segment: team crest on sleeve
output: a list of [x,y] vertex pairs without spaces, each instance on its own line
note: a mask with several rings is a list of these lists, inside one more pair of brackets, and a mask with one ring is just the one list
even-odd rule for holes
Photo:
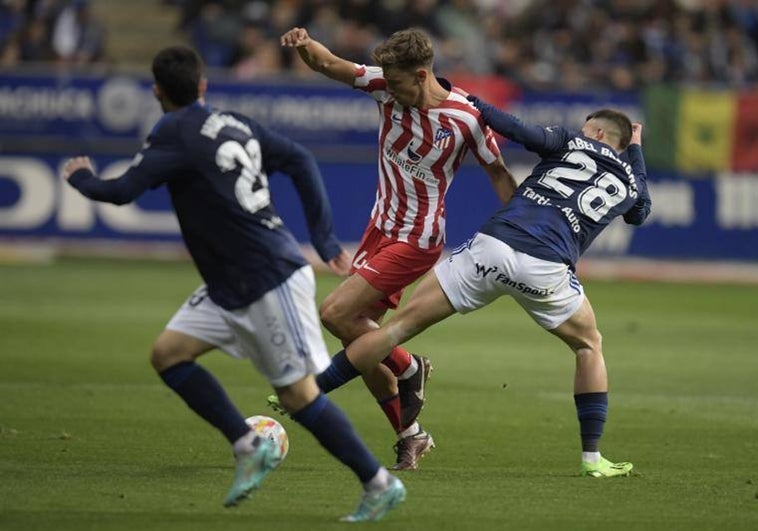
[[433,143],[434,147],[439,150],[443,150],[447,148],[452,139],[453,133],[452,131],[443,127],[441,127],[436,130]]

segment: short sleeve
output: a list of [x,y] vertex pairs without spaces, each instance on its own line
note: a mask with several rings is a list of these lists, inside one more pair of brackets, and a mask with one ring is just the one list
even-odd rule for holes
[[392,100],[392,98],[387,91],[387,83],[384,77],[382,68],[377,66],[370,66],[355,64],[355,73],[354,88],[365,92],[378,102],[385,103]]

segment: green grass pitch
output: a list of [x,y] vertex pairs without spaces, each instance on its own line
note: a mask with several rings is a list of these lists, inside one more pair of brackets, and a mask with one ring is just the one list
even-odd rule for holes
[[[416,338],[409,346],[431,357],[435,367],[422,420],[434,436],[438,447],[423,460],[420,470],[402,475],[408,490],[408,501],[375,527],[402,530],[443,530],[758,529],[758,286],[672,285],[657,283],[587,282],[585,287],[597,313],[611,379],[610,414],[601,450],[611,459],[635,462],[635,476],[608,481],[578,477],[579,440],[572,398],[573,357],[566,347],[532,323],[511,300],[503,299],[475,314],[453,317]],[[352,510],[359,497],[358,483],[290,419],[282,419],[292,441],[289,457],[252,499],[234,510],[224,509],[220,503],[232,479],[232,455],[222,436],[193,415],[160,381],[147,363],[150,343],[199,280],[190,264],[68,259],[51,266],[0,266],[0,530],[159,530],[344,529],[335,519]],[[384,464],[393,462],[391,429],[359,381],[332,394]],[[203,359],[246,414],[266,414],[267,385],[249,364],[214,352]],[[337,282],[333,276],[318,276],[320,301]]]

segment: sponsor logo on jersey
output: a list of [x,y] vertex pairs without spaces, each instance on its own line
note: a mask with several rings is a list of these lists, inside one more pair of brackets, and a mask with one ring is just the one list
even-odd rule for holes
[[524,197],[533,201],[540,205],[550,205],[552,204],[550,199],[535,191],[530,187],[526,186],[522,192],[522,194]]
[[448,129],[440,127],[436,132],[434,137],[433,146],[437,149],[442,150],[447,148],[452,139],[453,135],[452,131]]
[[499,282],[524,294],[539,297],[546,297],[555,293],[555,289],[539,288],[527,285],[523,282],[518,282],[509,278],[508,276],[501,272],[498,272],[498,266],[487,266],[476,262],[475,264],[476,272],[476,276],[483,279],[491,275],[495,282]]
[[402,120],[401,116],[394,113],[392,113],[391,118],[393,122],[400,124],[402,121]]
[[428,174],[417,164],[422,158],[409,147],[405,152],[406,155],[409,159],[413,155],[416,159],[407,160],[402,154],[395,151],[389,147],[385,147],[385,156],[401,170],[414,179],[422,181],[429,184],[436,185],[438,181],[436,177]]
[[410,161],[414,163],[418,163],[422,158],[422,156],[415,152],[412,148],[412,144],[410,144],[407,149],[406,153]]

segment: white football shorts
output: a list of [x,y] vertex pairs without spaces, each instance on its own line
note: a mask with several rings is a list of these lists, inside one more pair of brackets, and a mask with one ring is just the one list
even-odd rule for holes
[[454,308],[460,313],[466,313],[483,307],[503,295],[511,295],[540,326],[548,330],[556,329],[577,311],[584,299],[583,287],[571,269],[565,264],[543,260],[515,250],[503,241],[485,234],[477,233],[471,240],[452,251],[450,256],[436,265],[434,270],[442,288]]
[[233,357],[249,359],[274,387],[287,386],[310,374],[319,374],[332,362],[322,335],[319,318],[314,299],[315,293],[314,273],[310,266],[305,266],[295,272],[282,284],[271,290],[247,307],[234,310],[226,310],[215,304],[207,295],[207,289],[204,285],[195,291],[169,321],[166,328],[192,336],[215,346]]

